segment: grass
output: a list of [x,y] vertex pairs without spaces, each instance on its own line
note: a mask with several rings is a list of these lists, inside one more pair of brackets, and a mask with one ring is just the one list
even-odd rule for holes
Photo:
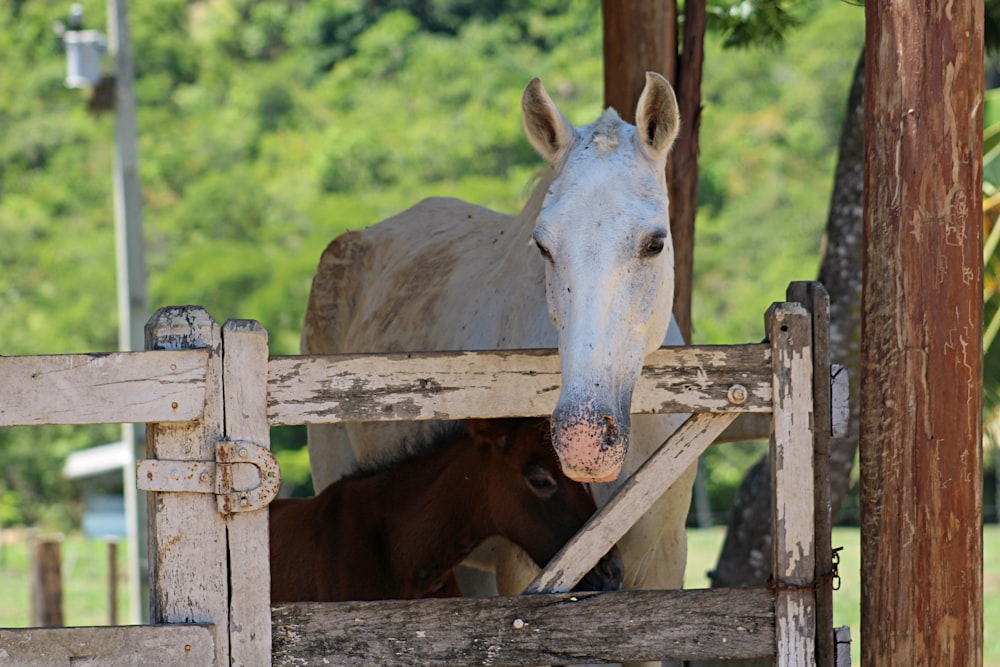
[[[105,540],[74,535],[61,539],[63,594],[63,619],[66,626],[108,625],[109,617],[108,545]],[[29,567],[31,548],[31,538],[23,532],[5,531],[0,537],[0,581],[5,582],[0,588],[0,628],[31,627],[31,577]],[[123,541],[117,546],[118,589],[117,620],[119,624],[128,623],[128,592],[125,585],[126,569],[126,548]]]
[[[68,537],[62,541],[64,623],[70,626],[105,625],[108,613],[107,548],[104,540],[85,538],[77,535]],[[0,627],[30,627],[30,578],[28,566],[30,543],[28,536],[7,531],[0,540],[0,594]],[[852,636],[852,664],[860,666],[860,534],[856,528],[836,528],[833,534],[833,546],[841,546],[839,571],[842,586],[834,595],[834,625],[850,625]],[[1000,667],[1000,526],[990,524],[984,528],[984,667]],[[688,572],[684,582],[686,588],[707,588],[710,584],[705,572],[716,564],[724,535],[724,527],[689,531]],[[128,596],[122,584],[119,588],[118,623],[127,623]],[[124,582],[125,562],[125,545],[118,545],[118,571]]]
[[[850,626],[852,639],[852,665],[860,665],[860,602],[861,598],[860,573],[861,562],[860,547],[860,531],[855,528],[835,528],[832,537],[833,547],[842,547],[838,570],[841,580],[840,589],[834,593],[834,626]],[[1000,526],[993,524],[984,527],[984,667],[1000,667]],[[715,566],[725,533],[724,527],[718,527],[706,530],[689,530],[688,571],[685,578],[685,588],[706,588],[711,585],[705,571]]]

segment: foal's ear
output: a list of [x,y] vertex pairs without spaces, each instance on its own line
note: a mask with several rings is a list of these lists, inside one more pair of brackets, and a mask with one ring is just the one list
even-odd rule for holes
[[658,73],[646,72],[646,83],[637,105],[636,114],[637,140],[642,151],[652,160],[657,161],[664,160],[678,133],[680,125],[679,110],[674,92],[668,81]]
[[507,446],[509,437],[509,424],[506,420],[494,419],[467,419],[465,422],[468,432],[475,443],[480,444],[488,444],[502,450]]
[[522,120],[527,137],[532,145],[544,159],[553,166],[557,166],[576,139],[576,130],[554,104],[538,78],[534,78],[526,87],[522,96]]

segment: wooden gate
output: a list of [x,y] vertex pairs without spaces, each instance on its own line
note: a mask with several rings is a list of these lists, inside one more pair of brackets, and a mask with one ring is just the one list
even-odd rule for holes
[[[560,383],[556,351],[523,351],[268,357],[267,333],[257,322],[233,319],[220,328],[202,308],[161,308],[146,326],[146,352],[0,358],[3,385],[0,425],[147,423],[147,459],[137,466],[138,487],[149,492],[151,626],[0,631],[0,664],[51,665],[89,657],[102,664],[141,664],[152,656],[161,665],[438,664],[560,664],[602,661],[729,658],[774,656],[780,665],[833,664],[830,601],[831,548],[824,448],[832,429],[825,291],[816,283],[792,283],[787,302],[773,305],[765,317],[767,341],[755,345],[666,347],[650,355],[633,399],[633,411],[694,413],[531,584],[532,595],[494,598],[270,605],[266,506],[277,490],[281,476],[268,450],[270,426],[309,423],[546,415],[554,408]],[[774,545],[772,586],[760,589],[546,593],[571,586],[738,416],[746,412],[770,416]]]

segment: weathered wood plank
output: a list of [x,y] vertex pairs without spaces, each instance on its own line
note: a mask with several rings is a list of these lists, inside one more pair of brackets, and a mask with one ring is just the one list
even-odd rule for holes
[[813,585],[815,575],[813,445],[813,346],[810,314],[799,304],[781,303],[772,305],[765,318],[768,336],[773,346],[774,384],[774,401],[770,455],[773,483],[771,488],[773,553],[772,563],[773,579],[777,589],[775,604],[777,667],[793,667],[815,663],[816,616]]
[[207,357],[204,351],[187,350],[164,352],[119,352],[107,354],[85,354],[0,357],[0,427],[57,424],[140,423],[189,421],[201,417],[204,403],[204,385]]
[[[148,492],[149,555],[151,620],[155,623],[196,623],[213,624],[216,666],[229,666],[229,608],[226,525],[218,510],[214,494]],[[203,418],[196,421],[177,424],[154,423],[147,426],[147,455],[152,458],[186,461],[200,460],[215,461],[215,444],[224,436],[222,384],[222,347],[219,327],[204,309],[197,307],[160,308],[146,325],[146,349],[200,349],[207,359]]]
[[642,591],[406,601],[283,604],[272,606],[275,667],[320,664],[359,665],[524,665],[751,657],[774,655],[773,592],[760,589],[720,590]]
[[[272,357],[268,370],[268,412],[271,425],[349,421],[408,420],[479,417],[538,416],[548,414],[554,409],[560,385],[558,358],[554,350],[521,350],[517,351]],[[769,345],[756,344],[739,346],[698,346],[660,349],[649,356],[633,398],[633,413],[714,411],[769,412],[772,392]],[[729,400],[729,389],[736,383],[746,388],[746,401],[738,406]]]
[[832,562],[833,558],[830,471],[831,439],[835,430],[832,399],[833,381],[830,360],[830,300],[826,289],[819,282],[793,282],[788,286],[787,299],[801,304],[811,316],[813,382],[812,403],[814,428],[812,429],[814,498],[815,584],[816,664],[829,665],[834,662],[833,611]]
[[[230,583],[230,617],[231,665],[267,665],[271,652],[270,581],[268,543],[268,510],[264,508],[250,512],[238,512],[227,516]],[[226,437],[230,440],[248,441],[266,448],[271,444],[267,418],[266,382],[268,355],[268,334],[258,322],[250,320],[230,320],[223,326],[223,375]],[[236,467],[248,468],[245,477],[234,473],[234,482],[240,490],[254,488],[260,484],[258,468],[247,464]]]
[[131,667],[154,664],[163,667],[181,667],[210,666],[214,664],[215,648],[211,626],[182,624],[172,625],[9,629],[0,630],[0,664],[21,667],[75,667],[79,665],[99,665],[103,667]]
[[698,413],[693,415],[623,484],[615,495],[552,559],[546,567],[526,588],[527,593],[568,591],[572,588],[660,497],[738,415],[734,413]]
[[834,667],[851,667],[851,635],[849,626],[834,627],[835,657]]

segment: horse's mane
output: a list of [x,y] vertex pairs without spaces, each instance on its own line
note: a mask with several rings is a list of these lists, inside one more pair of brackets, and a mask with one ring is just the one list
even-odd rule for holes
[[456,440],[468,435],[468,430],[462,422],[456,421],[451,422],[445,421],[435,426],[430,433],[419,439],[404,441],[401,446],[393,451],[371,461],[346,477],[353,479],[361,479],[373,476],[395,466],[420,458],[436,451],[452,443]]
[[522,220],[528,219],[533,220],[539,215],[546,195],[551,184],[559,174],[559,170],[555,168],[549,167],[535,173],[525,186],[525,190],[531,188],[531,192],[525,205],[517,217]]

